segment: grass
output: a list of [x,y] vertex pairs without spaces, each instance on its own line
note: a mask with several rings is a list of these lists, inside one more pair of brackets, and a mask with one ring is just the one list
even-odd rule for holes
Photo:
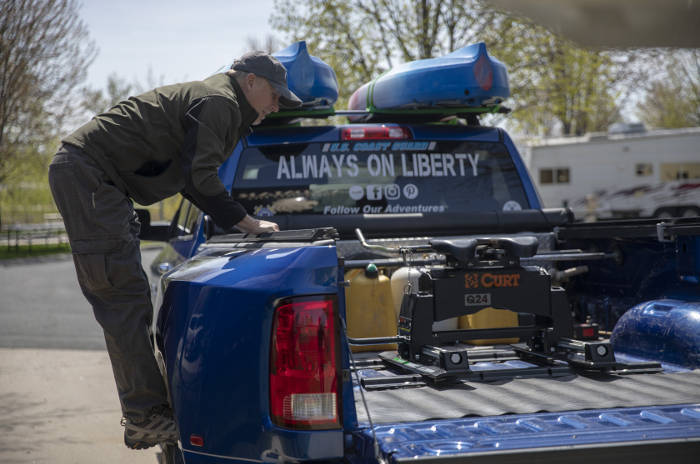
[[[68,243],[63,243],[59,244],[34,244],[30,247],[27,245],[21,245],[17,246],[10,244],[9,248],[6,244],[0,245],[0,260],[34,257],[65,253],[70,253],[71,249]],[[163,242],[141,241],[141,248],[163,247]]]
[[16,246],[11,244],[9,247],[5,245],[0,247],[0,260],[33,257],[64,253],[70,253],[70,246],[66,243],[61,244],[34,244],[30,246],[26,245],[20,245]]

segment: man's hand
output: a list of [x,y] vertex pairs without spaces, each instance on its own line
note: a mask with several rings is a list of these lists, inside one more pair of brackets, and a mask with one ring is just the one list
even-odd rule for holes
[[257,234],[273,232],[279,231],[279,226],[275,223],[267,221],[255,219],[248,215],[247,215],[239,222],[234,226],[245,233],[253,234]]

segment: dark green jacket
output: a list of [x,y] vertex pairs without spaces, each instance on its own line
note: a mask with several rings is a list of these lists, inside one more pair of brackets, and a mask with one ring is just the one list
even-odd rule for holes
[[245,97],[237,82],[225,74],[218,74],[204,80],[165,86],[121,102],[109,110],[97,116],[62,141],[82,149],[100,165],[114,184],[141,205],[148,205],[180,192],[213,218],[221,227],[228,229],[241,220],[246,213],[242,206],[231,198],[218,177],[218,169],[229,156],[241,137],[247,135],[250,125],[258,116]]

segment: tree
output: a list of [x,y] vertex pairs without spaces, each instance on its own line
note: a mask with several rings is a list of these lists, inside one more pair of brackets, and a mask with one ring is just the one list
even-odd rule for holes
[[519,128],[526,134],[549,136],[559,133],[566,135],[581,135],[587,132],[605,131],[609,125],[620,119],[621,104],[631,91],[633,82],[644,78],[645,69],[634,65],[642,57],[637,51],[623,52],[597,51],[582,49],[536,25],[503,18],[500,24],[485,33],[492,44],[491,52],[505,62],[509,70],[512,98],[509,103],[514,109],[512,116]]
[[270,20],[273,25],[285,34],[290,41],[306,40],[314,53],[326,61],[336,72],[340,88],[340,103],[344,103],[353,90],[399,63],[441,55],[455,49],[459,45],[475,41],[480,31],[488,24],[491,13],[478,2],[451,0],[354,0],[344,1],[310,0],[302,7],[294,0],[275,0],[275,12]]
[[343,104],[353,90],[399,63],[442,55],[471,43],[484,41],[492,55],[504,62],[509,70],[512,98],[509,105],[516,105],[513,117],[524,132],[549,135],[558,129],[565,134],[576,134],[605,128],[619,117],[619,102],[630,80],[639,78],[639,69],[630,65],[637,54],[587,51],[577,47],[542,28],[493,10],[486,4],[477,0],[345,0],[312,0],[301,6],[295,0],[277,0],[271,23],[292,40],[306,39],[314,53],[329,63],[336,70],[341,94],[339,105]]
[[76,107],[75,89],[84,80],[87,68],[96,55],[95,45],[89,38],[87,28],[78,15],[79,6],[75,0],[1,0],[0,5],[0,183],[3,183],[20,157],[48,153],[64,121]]
[[115,73],[111,73],[108,77],[107,81],[106,92],[102,89],[94,89],[87,87],[83,87],[83,97],[81,107],[92,115],[102,113],[120,101],[136,93],[140,93],[142,90],[141,86],[136,82],[129,82]]
[[83,118],[88,118],[107,110],[119,102],[131,96],[139,94],[151,89],[164,85],[165,75],[155,76],[151,67],[149,67],[146,76],[144,86],[137,78],[130,81],[114,72],[107,77],[106,89],[97,89],[86,86],[81,89],[82,99],[80,104],[80,108],[89,114],[86,116],[83,114],[79,116]]
[[273,53],[277,51],[282,48],[278,39],[274,36],[268,33],[263,39],[259,39],[254,36],[248,36],[246,39],[246,48],[243,53],[251,51],[264,51],[268,53]]
[[700,126],[700,49],[678,51],[667,60],[666,68],[659,71],[660,76],[649,83],[646,88],[646,96],[637,106],[638,114],[641,120],[650,127],[663,128],[676,128]]

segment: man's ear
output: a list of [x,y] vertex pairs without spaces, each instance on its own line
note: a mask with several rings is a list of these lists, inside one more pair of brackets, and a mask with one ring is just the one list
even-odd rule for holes
[[250,73],[246,75],[246,83],[248,86],[248,87],[252,89],[257,76],[255,74],[251,73]]

